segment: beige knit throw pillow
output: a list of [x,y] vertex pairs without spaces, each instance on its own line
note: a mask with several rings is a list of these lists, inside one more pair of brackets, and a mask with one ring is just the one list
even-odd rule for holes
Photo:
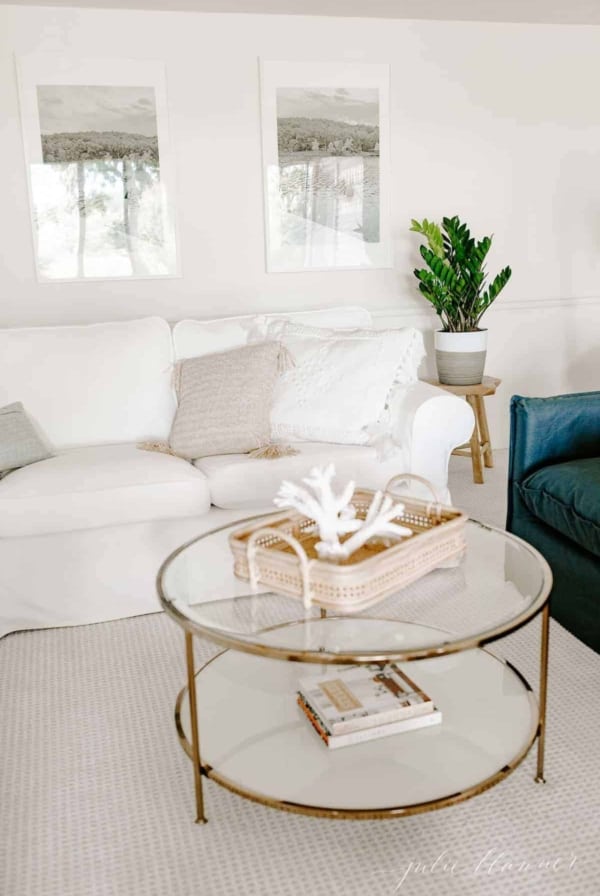
[[243,346],[229,351],[183,360],[176,365],[175,384],[178,400],[178,407],[169,438],[169,446],[174,453],[188,459],[221,454],[245,453],[257,450],[270,450],[270,414],[275,384],[280,371],[289,365],[290,359],[286,349],[276,341]]

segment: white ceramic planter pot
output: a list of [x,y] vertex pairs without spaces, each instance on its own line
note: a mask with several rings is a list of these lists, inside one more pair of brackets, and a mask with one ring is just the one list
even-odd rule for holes
[[486,356],[487,344],[487,330],[479,330],[471,332],[453,332],[435,331],[435,344],[436,360],[439,382],[450,385],[467,385],[478,384],[482,382]]

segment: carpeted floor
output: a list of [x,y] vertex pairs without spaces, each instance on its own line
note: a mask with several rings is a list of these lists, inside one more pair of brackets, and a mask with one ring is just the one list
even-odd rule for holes
[[[600,658],[552,622],[546,785],[534,784],[534,754],[505,782],[460,806],[393,821],[355,822],[314,819],[282,813],[243,800],[207,782],[208,826],[194,826],[191,765],[177,744],[173,723],[173,702],[184,678],[182,634],[169,619],[158,615],[94,626],[11,635],[0,642],[0,895],[5,896],[301,896],[390,896],[394,893],[509,896],[597,896],[600,892],[600,779],[598,775],[600,719]],[[503,524],[506,454],[498,451],[496,470],[486,472],[485,486],[472,485],[468,460],[453,457],[451,483],[454,500],[481,521]],[[535,621],[495,646],[536,684],[539,623]],[[198,648],[199,660],[212,654],[210,644]]]

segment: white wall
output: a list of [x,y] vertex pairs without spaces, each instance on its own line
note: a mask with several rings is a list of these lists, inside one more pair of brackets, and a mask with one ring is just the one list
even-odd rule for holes
[[[507,444],[507,401],[510,393],[539,394],[600,388],[600,105],[596,97],[600,76],[600,27],[426,22],[89,10],[0,6],[0,325],[60,324],[160,314],[172,320],[185,316],[206,317],[256,310],[318,307],[340,303],[360,303],[377,312],[380,322],[413,323],[431,330],[436,322],[416,292],[411,271],[418,259],[418,238],[408,232],[409,219],[459,213],[478,234],[495,233],[490,269],[511,263],[514,278],[485,320],[491,331],[488,371],[505,380],[497,398],[488,402],[496,444]],[[41,284],[35,278],[13,55],[38,50],[80,56],[163,59],[167,66],[170,123],[178,174],[178,213],[183,277],[174,280]],[[258,56],[269,59],[385,61],[392,64],[392,122],[394,270],[291,274],[265,274],[260,142]]]

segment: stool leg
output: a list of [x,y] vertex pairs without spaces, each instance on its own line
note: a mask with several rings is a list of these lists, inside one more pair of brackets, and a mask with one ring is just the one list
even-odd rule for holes
[[494,464],[493,455],[485,407],[484,398],[481,396],[476,396],[476,400],[478,411],[478,420],[480,432],[483,451],[484,463],[487,468],[493,468]]
[[468,394],[466,398],[473,410],[475,418],[473,433],[470,440],[470,445],[473,473],[473,479],[476,484],[483,484],[484,480],[483,475],[483,468],[481,452],[478,411],[476,397]]

